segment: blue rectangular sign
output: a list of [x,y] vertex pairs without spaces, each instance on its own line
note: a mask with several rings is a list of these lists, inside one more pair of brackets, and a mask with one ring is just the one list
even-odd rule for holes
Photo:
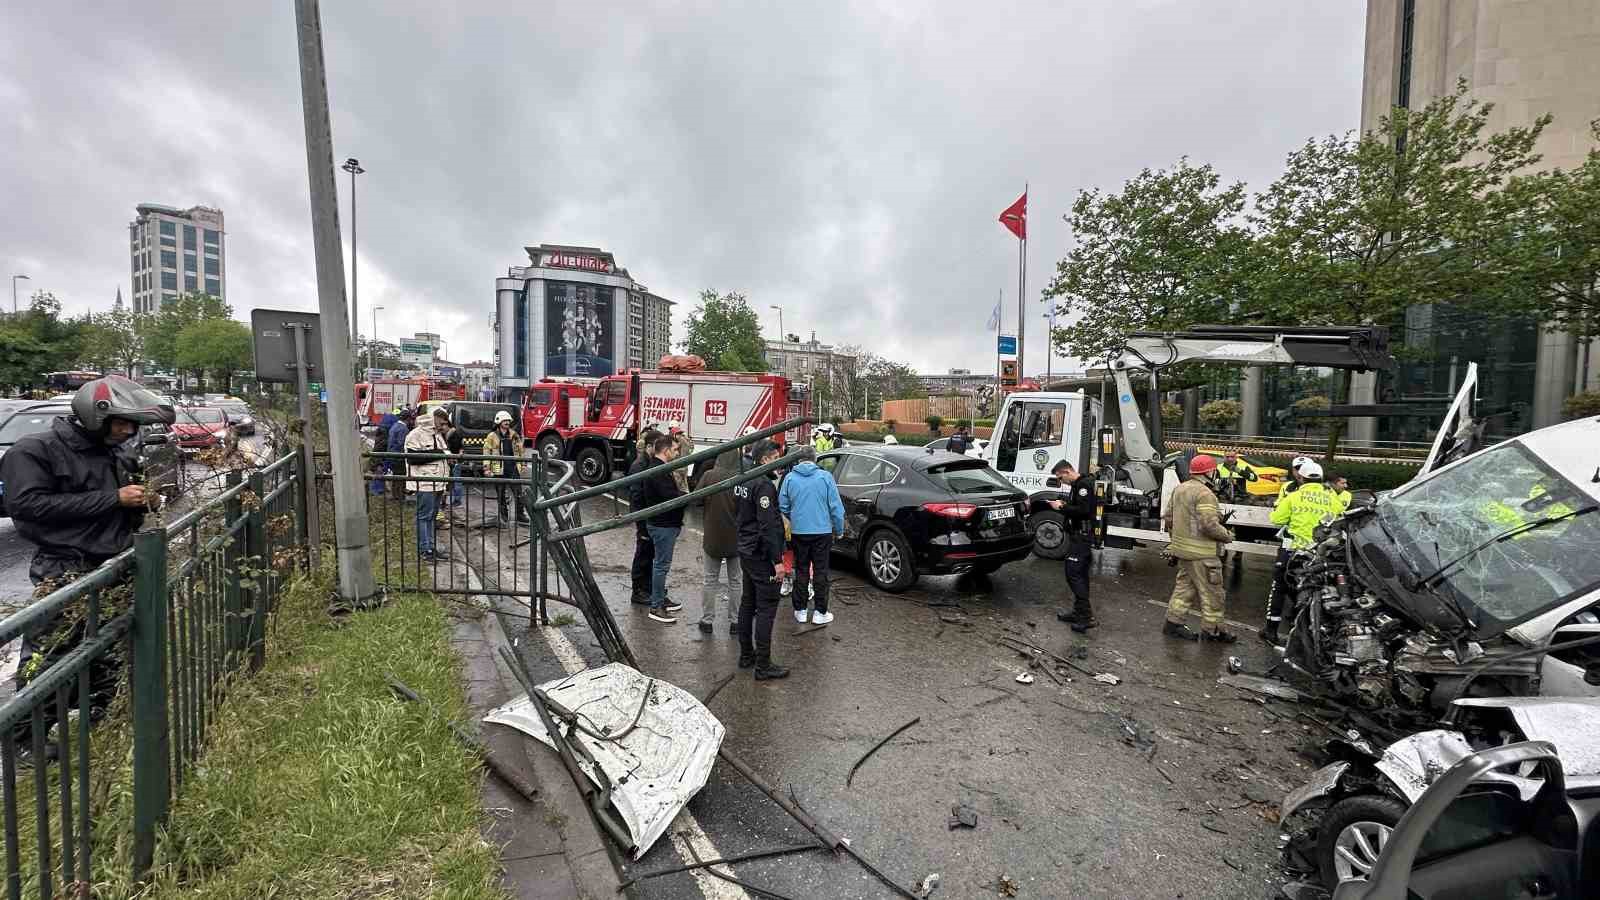
[[998,338],[998,353],[1003,355],[1006,354],[1015,355],[1017,351],[1016,337],[1011,335],[1000,335]]

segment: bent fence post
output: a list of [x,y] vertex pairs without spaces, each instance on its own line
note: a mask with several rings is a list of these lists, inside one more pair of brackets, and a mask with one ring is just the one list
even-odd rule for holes
[[[295,452],[294,477],[296,481],[295,500],[295,547],[306,548],[308,531],[307,519],[309,505],[317,502],[316,480],[314,470],[309,467],[304,453]],[[310,553],[300,555],[300,568],[305,571],[310,570]]]
[[135,597],[131,639],[131,709],[133,725],[133,871],[136,878],[142,878],[153,862],[157,828],[167,817],[171,795],[166,656],[168,601],[166,534],[160,528],[139,531],[135,536]]

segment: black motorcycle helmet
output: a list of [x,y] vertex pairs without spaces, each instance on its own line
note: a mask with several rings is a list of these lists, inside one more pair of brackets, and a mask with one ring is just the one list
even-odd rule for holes
[[171,405],[163,401],[153,392],[124,376],[110,375],[90,381],[82,386],[74,395],[71,405],[75,417],[84,429],[103,438],[107,435],[111,418],[121,418],[139,425],[163,423],[169,425],[175,422],[175,410]]

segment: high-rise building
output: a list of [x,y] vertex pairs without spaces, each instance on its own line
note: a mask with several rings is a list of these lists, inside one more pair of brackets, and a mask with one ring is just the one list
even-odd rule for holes
[[544,244],[526,247],[530,265],[508,267],[507,275],[496,279],[495,338],[499,389],[509,399],[516,400],[531,383],[547,376],[600,376],[632,368],[654,370],[671,347],[671,301],[651,293],[616,262],[611,252],[591,247]]
[[[1529,124],[1545,113],[1555,116],[1536,145],[1544,167],[1571,168],[1581,164],[1593,145],[1589,123],[1600,114],[1600,7],[1592,2],[1467,2],[1458,0],[1369,0],[1366,12],[1365,50],[1360,125],[1370,132],[1393,107],[1418,108],[1453,90],[1463,78],[1473,98],[1494,104],[1486,126],[1491,133]],[[1562,401],[1573,392],[1600,385],[1600,343],[1580,342],[1567,332],[1546,328],[1531,319],[1486,330],[1444,304],[1408,309],[1401,335],[1410,353],[1391,383],[1360,376],[1354,384],[1357,403],[1392,389],[1401,394],[1443,394],[1453,392],[1469,361],[1479,363],[1480,402],[1497,416],[1490,427],[1496,432],[1513,434],[1560,421]],[[1354,420],[1352,436],[1383,439],[1426,439],[1427,421]]]
[[219,209],[197,206],[184,210],[153,204],[141,204],[136,207],[136,219],[129,224],[133,307],[134,313],[151,313],[159,310],[163,304],[187,293],[204,293],[225,300],[225,250],[223,213]]

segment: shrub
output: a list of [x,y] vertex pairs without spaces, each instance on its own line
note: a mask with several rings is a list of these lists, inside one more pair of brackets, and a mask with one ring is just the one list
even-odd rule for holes
[[928,427],[930,434],[939,434],[943,425],[943,418],[936,414],[931,414],[924,419]]
[[1199,409],[1199,419],[1202,424],[1210,428],[1223,429],[1231,428],[1237,424],[1242,414],[1242,405],[1236,400],[1218,399],[1207,403]]
[[1164,426],[1171,428],[1181,425],[1184,417],[1184,408],[1182,404],[1173,402],[1162,402],[1161,407],[1161,419]]
[[1562,411],[1565,418],[1570,420],[1592,416],[1600,416],[1600,390],[1591,390],[1569,396],[1562,404]]

